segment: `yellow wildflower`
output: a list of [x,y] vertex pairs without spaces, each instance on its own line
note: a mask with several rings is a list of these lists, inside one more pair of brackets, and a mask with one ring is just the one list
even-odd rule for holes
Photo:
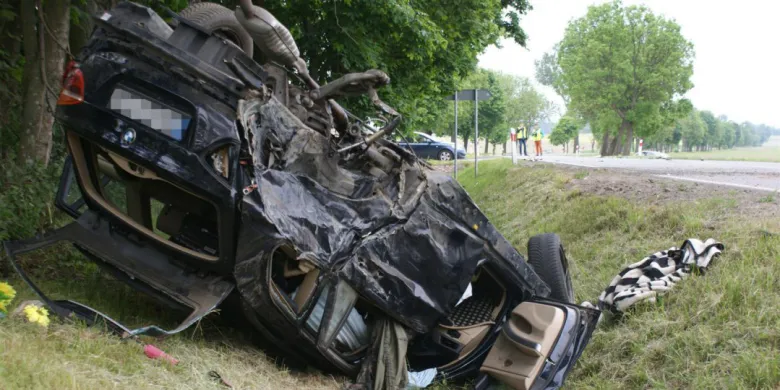
[[7,314],[7,308],[8,304],[12,301],[16,294],[15,290],[8,284],[0,281],[0,313]]
[[33,305],[27,305],[23,310],[26,317],[28,321],[32,323],[36,323],[44,327],[48,327],[50,320],[48,316],[48,312],[45,308],[41,307],[40,308]]

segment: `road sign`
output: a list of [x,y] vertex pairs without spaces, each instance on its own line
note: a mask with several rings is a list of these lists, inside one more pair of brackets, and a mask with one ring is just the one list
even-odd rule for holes
[[[465,90],[459,91],[447,98],[449,100],[454,100],[455,118],[454,140],[455,144],[454,169],[454,177],[457,177],[457,146],[458,124],[458,100],[473,100],[475,103],[475,112],[474,116],[475,130],[474,140],[475,150],[475,178],[478,173],[478,121],[478,101],[490,99],[491,95],[489,91],[482,89],[474,89],[472,90]],[[464,149],[467,149],[468,145],[464,145]]]
[[473,101],[474,100],[483,101],[488,99],[492,96],[489,91],[484,89],[479,89],[475,90],[474,89],[470,90],[463,90],[458,92],[448,97],[447,100]]

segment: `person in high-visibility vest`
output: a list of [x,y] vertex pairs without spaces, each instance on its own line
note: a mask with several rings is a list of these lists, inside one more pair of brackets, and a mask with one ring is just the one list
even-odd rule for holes
[[542,130],[541,130],[537,125],[531,135],[535,145],[535,148],[536,156],[542,156],[542,139],[544,138],[544,134]]
[[527,147],[528,131],[524,125],[521,125],[517,131],[517,136],[519,151],[519,156],[528,156],[527,151]]

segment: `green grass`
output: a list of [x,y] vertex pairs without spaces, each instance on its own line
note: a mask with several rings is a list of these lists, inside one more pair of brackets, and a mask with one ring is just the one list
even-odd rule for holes
[[503,162],[481,165],[481,176],[463,175],[462,181],[477,203],[516,247],[523,248],[531,235],[546,232],[560,233],[571,260],[576,299],[593,301],[621,268],[657,250],[680,245],[688,237],[715,238],[726,244],[725,253],[705,276],[692,276],[656,304],[646,305],[620,319],[609,318],[601,325],[567,382],[567,389],[717,388],[754,389],[777,389],[780,379],[780,238],[762,235],[761,230],[780,233],[780,222],[776,218],[758,219],[742,216],[734,199],[701,199],[694,203],[651,206],[636,204],[624,199],[596,197],[566,189],[572,173],[545,166],[518,168]]
[[773,192],[760,199],[759,200],[760,203],[773,203],[777,200],[776,199],[777,192]]
[[[706,275],[687,278],[658,303],[645,305],[621,319],[608,318],[602,323],[566,383],[569,389],[725,388],[744,389],[778,389],[780,375],[780,237],[760,233],[764,231],[780,233],[780,220],[742,215],[736,198],[703,198],[691,203],[650,206],[615,197],[596,197],[567,187],[575,177],[585,178],[584,171],[565,170],[546,165],[514,166],[507,160],[481,162],[479,176],[474,178],[473,169],[461,171],[461,182],[499,230],[522,252],[530,235],[546,232],[560,233],[570,258],[577,301],[594,300],[618,271],[650,253],[681,244],[687,237],[716,238],[725,243],[726,251]],[[175,367],[145,358],[139,346],[79,325],[53,324],[46,330],[11,319],[0,320],[0,388],[51,388],[64,389],[119,388],[222,388],[207,376],[214,369],[238,388],[275,389],[337,388],[342,379],[311,372],[298,373],[279,368],[251,344],[251,336],[225,326],[226,319],[219,313],[208,316],[199,326],[155,344],[183,362]],[[28,265],[40,280],[55,274],[61,281],[45,281],[45,289],[95,306],[130,324],[172,323],[176,316],[96,272],[94,266],[82,263],[67,251],[53,251],[41,259],[30,259]],[[12,279],[21,296],[14,303],[33,294]],[[759,203],[764,207],[777,207],[770,203]]]
[[747,147],[722,150],[715,150],[707,152],[675,153],[669,155],[675,159],[694,159],[736,161],[751,161],[774,162],[780,162],[780,147]]

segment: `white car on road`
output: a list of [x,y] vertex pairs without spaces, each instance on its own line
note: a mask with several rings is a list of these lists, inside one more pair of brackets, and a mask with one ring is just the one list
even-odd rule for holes
[[638,153],[637,152],[637,156],[642,157],[660,159],[667,159],[665,160],[671,159],[669,155],[665,153],[654,151],[643,151]]

